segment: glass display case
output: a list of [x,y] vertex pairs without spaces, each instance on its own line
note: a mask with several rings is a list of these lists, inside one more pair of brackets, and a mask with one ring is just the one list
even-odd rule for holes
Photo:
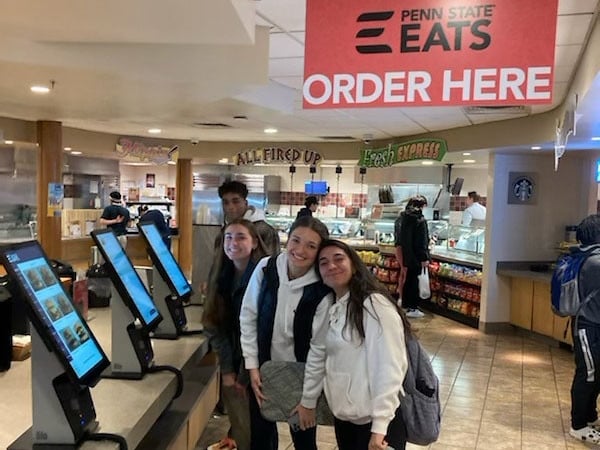
[[[328,228],[331,238],[350,238],[358,236],[362,236],[362,229],[360,220],[356,219],[323,217],[315,217],[324,223]],[[296,218],[287,216],[267,216],[265,220],[279,232],[281,238],[281,234],[285,234],[287,240],[287,235],[292,224]]]

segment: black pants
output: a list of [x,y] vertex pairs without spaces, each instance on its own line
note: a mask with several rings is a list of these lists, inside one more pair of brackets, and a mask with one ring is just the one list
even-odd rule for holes
[[[251,439],[251,450],[278,450],[278,435],[276,423],[264,419],[260,413],[260,409],[253,392],[250,388],[248,392],[249,397],[250,411]],[[316,439],[316,433],[317,427],[312,428],[304,431],[293,432],[290,428],[290,432],[295,450],[317,450]]]
[[[371,436],[371,423],[363,425],[357,425],[350,422],[344,421],[334,418],[334,426],[337,444],[339,450],[368,450],[368,447]],[[398,430],[401,436],[396,436],[394,450],[404,450],[406,443],[406,435],[403,427],[402,430]]]
[[571,425],[573,429],[580,429],[586,426],[588,422],[593,422],[599,417],[596,408],[597,399],[600,393],[600,325],[589,322],[580,316],[576,329],[573,329],[574,355],[576,368],[571,389]]
[[406,309],[415,309],[418,307],[420,299],[419,294],[418,281],[418,277],[421,272],[421,268],[407,267],[406,279],[403,287],[402,296],[402,307]]

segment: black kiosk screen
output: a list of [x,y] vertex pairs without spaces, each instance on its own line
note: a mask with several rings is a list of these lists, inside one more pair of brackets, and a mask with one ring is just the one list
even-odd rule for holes
[[129,307],[133,306],[137,312],[132,311],[135,317],[139,319],[148,331],[152,331],[162,318],[155,305],[150,295],[118,240],[115,234],[110,230],[106,230],[98,232],[94,231],[92,235],[105,259],[108,263],[117,279],[113,280],[118,288],[123,299]]
[[155,224],[150,222],[142,222],[137,226],[146,240],[150,248],[150,254],[158,269],[166,280],[170,288],[178,297],[183,298],[191,294],[192,289],[181,269],[170,250],[166,246]]
[[33,314],[32,322],[40,335],[52,348],[78,383],[86,385],[95,383],[100,374],[110,363],[85,321],[73,305],[64,288],[52,269],[43,250],[36,240],[3,248],[1,253],[2,261],[9,275],[13,277],[20,289]]

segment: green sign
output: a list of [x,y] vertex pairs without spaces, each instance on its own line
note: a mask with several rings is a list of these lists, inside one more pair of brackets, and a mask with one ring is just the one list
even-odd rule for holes
[[441,161],[447,152],[447,145],[445,140],[441,139],[419,139],[398,144],[390,144],[387,148],[373,149],[362,149],[360,159],[358,165],[362,167],[372,168],[387,167],[409,161],[422,160],[432,160]]

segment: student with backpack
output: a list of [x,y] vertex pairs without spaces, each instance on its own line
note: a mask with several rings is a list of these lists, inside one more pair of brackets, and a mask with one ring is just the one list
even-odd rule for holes
[[394,428],[390,427],[400,404],[400,395],[404,393],[403,385],[408,365],[405,337],[410,335],[410,325],[401,309],[349,246],[337,240],[328,240],[323,243],[317,258],[319,273],[324,283],[334,291],[335,300],[330,312],[325,351],[321,356],[320,370],[305,374],[304,386],[318,385],[320,379],[325,378],[324,385],[325,396],[335,418],[334,427],[339,450],[383,450],[389,445],[396,450],[404,449],[407,441],[406,428],[402,420]]
[[[278,438],[276,424],[263,418],[259,410],[265,398],[259,368],[265,361],[296,361],[305,362],[305,376],[310,373],[314,365],[312,357],[324,352],[324,343],[321,338],[326,331],[329,307],[328,299],[329,289],[323,285],[316,272],[314,266],[318,250],[322,241],[328,238],[328,229],[322,222],[309,216],[297,218],[291,227],[285,253],[261,260],[256,266],[243,299],[240,315],[241,345],[246,367],[249,371],[251,385],[250,400],[251,450],[278,450]],[[322,383],[314,386],[313,390],[303,389],[301,403],[294,409],[298,414],[300,429],[290,427],[291,436],[296,450],[316,450],[316,419],[315,409],[322,387]]]
[[588,253],[580,267],[577,279],[577,289],[581,305],[572,321],[572,331],[574,351],[574,358],[576,366],[571,389],[571,424],[570,435],[579,440],[593,444],[600,444],[600,423],[596,407],[600,389],[600,251],[600,215],[595,214],[587,217],[578,225],[576,236],[581,245],[575,252],[583,252]]

